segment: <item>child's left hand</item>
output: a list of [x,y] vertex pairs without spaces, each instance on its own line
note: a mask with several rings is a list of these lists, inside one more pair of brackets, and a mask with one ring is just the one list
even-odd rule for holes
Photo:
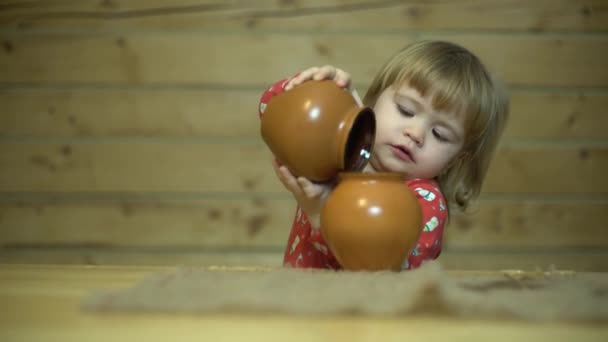
[[339,87],[350,90],[352,83],[350,74],[341,69],[331,65],[326,65],[319,67],[312,67],[300,72],[288,81],[284,88],[286,91],[291,89],[298,85],[311,80],[333,80]]
[[296,177],[284,166],[277,161],[273,160],[273,167],[278,177],[285,187],[291,192],[301,208],[307,215],[312,227],[319,230],[320,224],[320,214],[322,207],[334,186],[333,182],[323,183],[315,183],[303,177]]

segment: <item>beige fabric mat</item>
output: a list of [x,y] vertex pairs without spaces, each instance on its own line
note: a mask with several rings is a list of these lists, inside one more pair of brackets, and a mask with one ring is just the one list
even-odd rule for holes
[[398,273],[390,272],[338,272],[326,270],[310,270],[282,269],[252,270],[181,268],[170,272],[152,275],[128,289],[96,292],[83,299],[83,309],[89,311],[142,311],[199,313],[203,314],[231,312],[246,313],[281,313],[299,315],[336,315],[340,314],[396,316],[426,314],[484,318],[490,317],[539,320],[608,321],[608,275],[597,273],[579,273],[554,271],[529,273],[507,272],[496,274],[473,274],[458,276],[446,272],[435,262],[430,262],[416,270]]

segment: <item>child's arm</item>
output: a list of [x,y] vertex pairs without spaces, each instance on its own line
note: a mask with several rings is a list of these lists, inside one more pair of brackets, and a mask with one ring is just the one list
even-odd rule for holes
[[285,87],[291,79],[284,79],[275,83],[270,87],[265,90],[262,95],[259,102],[258,111],[259,117],[261,118],[265,110],[267,105],[273,97],[285,91]]
[[[320,228],[320,212],[323,204],[334,186],[332,183],[314,183],[303,177],[296,177],[285,167],[278,164],[275,159],[273,166],[276,174],[287,190],[291,192],[301,208],[307,215],[312,227],[316,229]],[[313,67],[305,70],[295,75],[291,78],[278,81],[264,92],[261,97],[259,107],[259,116],[262,117],[267,105],[273,97],[300,84],[310,80],[318,80],[329,79],[334,80],[340,87],[349,87],[351,83],[350,75],[343,70],[330,66],[325,66],[321,67]]]
[[423,224],[422,231],[416,246],[408,258],[406,268],[418,268],[423,261],[437,259],[441,252],[444,227],[448,217],[448,208],[442,193],[434,182],[422,180],[415,180],[408,182],[408,185],[415,194],[418,199],[422,212]]
[[320,229],[320,213],[323,205],[335,185],[333,182],[321,183],[314,183],[303,177],[295,177],[286,167],[281,165],[275,160],[273,164],[274,169],[277,176],[283,184],[293,195],[298,204],[307,216],[312,228],[315,229]]

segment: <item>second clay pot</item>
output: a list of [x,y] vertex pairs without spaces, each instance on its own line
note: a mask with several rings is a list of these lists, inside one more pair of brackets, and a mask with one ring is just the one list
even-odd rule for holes
[[345,270],[358,271],[377,271],[388,270],[399,271],[403,262],[415,246],[422,230],[422,212],[416,196],[406,185],[404,177],[397,173],[372,173],[348,172],[339,174],[339,183],[330,195],[321,211],[321,233],[339,262]]

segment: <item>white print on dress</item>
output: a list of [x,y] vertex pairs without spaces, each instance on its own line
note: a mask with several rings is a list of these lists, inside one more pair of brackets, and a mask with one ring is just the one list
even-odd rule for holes
[[425,225],[423,229],[423,231],[431,232],[432,231],[439,225],[439,219],[438,221],[437,217],[432,217]]
[[306,220],[303,216],[303,211],[298,207],[296,215],[296,221],[300,223],[302,225],[306,225]]
[[417,191],[420,196],[429,202],[434,200],[436,196],[435,193],[431,192],[431,191],[421,188],[416,188],[415,191]]
[[290,251],[290,255],[291,253],[292,255],[295,250],[300,241],[300,239],[299,235],[296,235],[296,236],[293,243],[292,243]]
[[326,247],[321,244],[317,242],[312,242],[312,243],[315,248],[316,249],[325,255],[329,254],[328,253],[328,251],[327,247]]

